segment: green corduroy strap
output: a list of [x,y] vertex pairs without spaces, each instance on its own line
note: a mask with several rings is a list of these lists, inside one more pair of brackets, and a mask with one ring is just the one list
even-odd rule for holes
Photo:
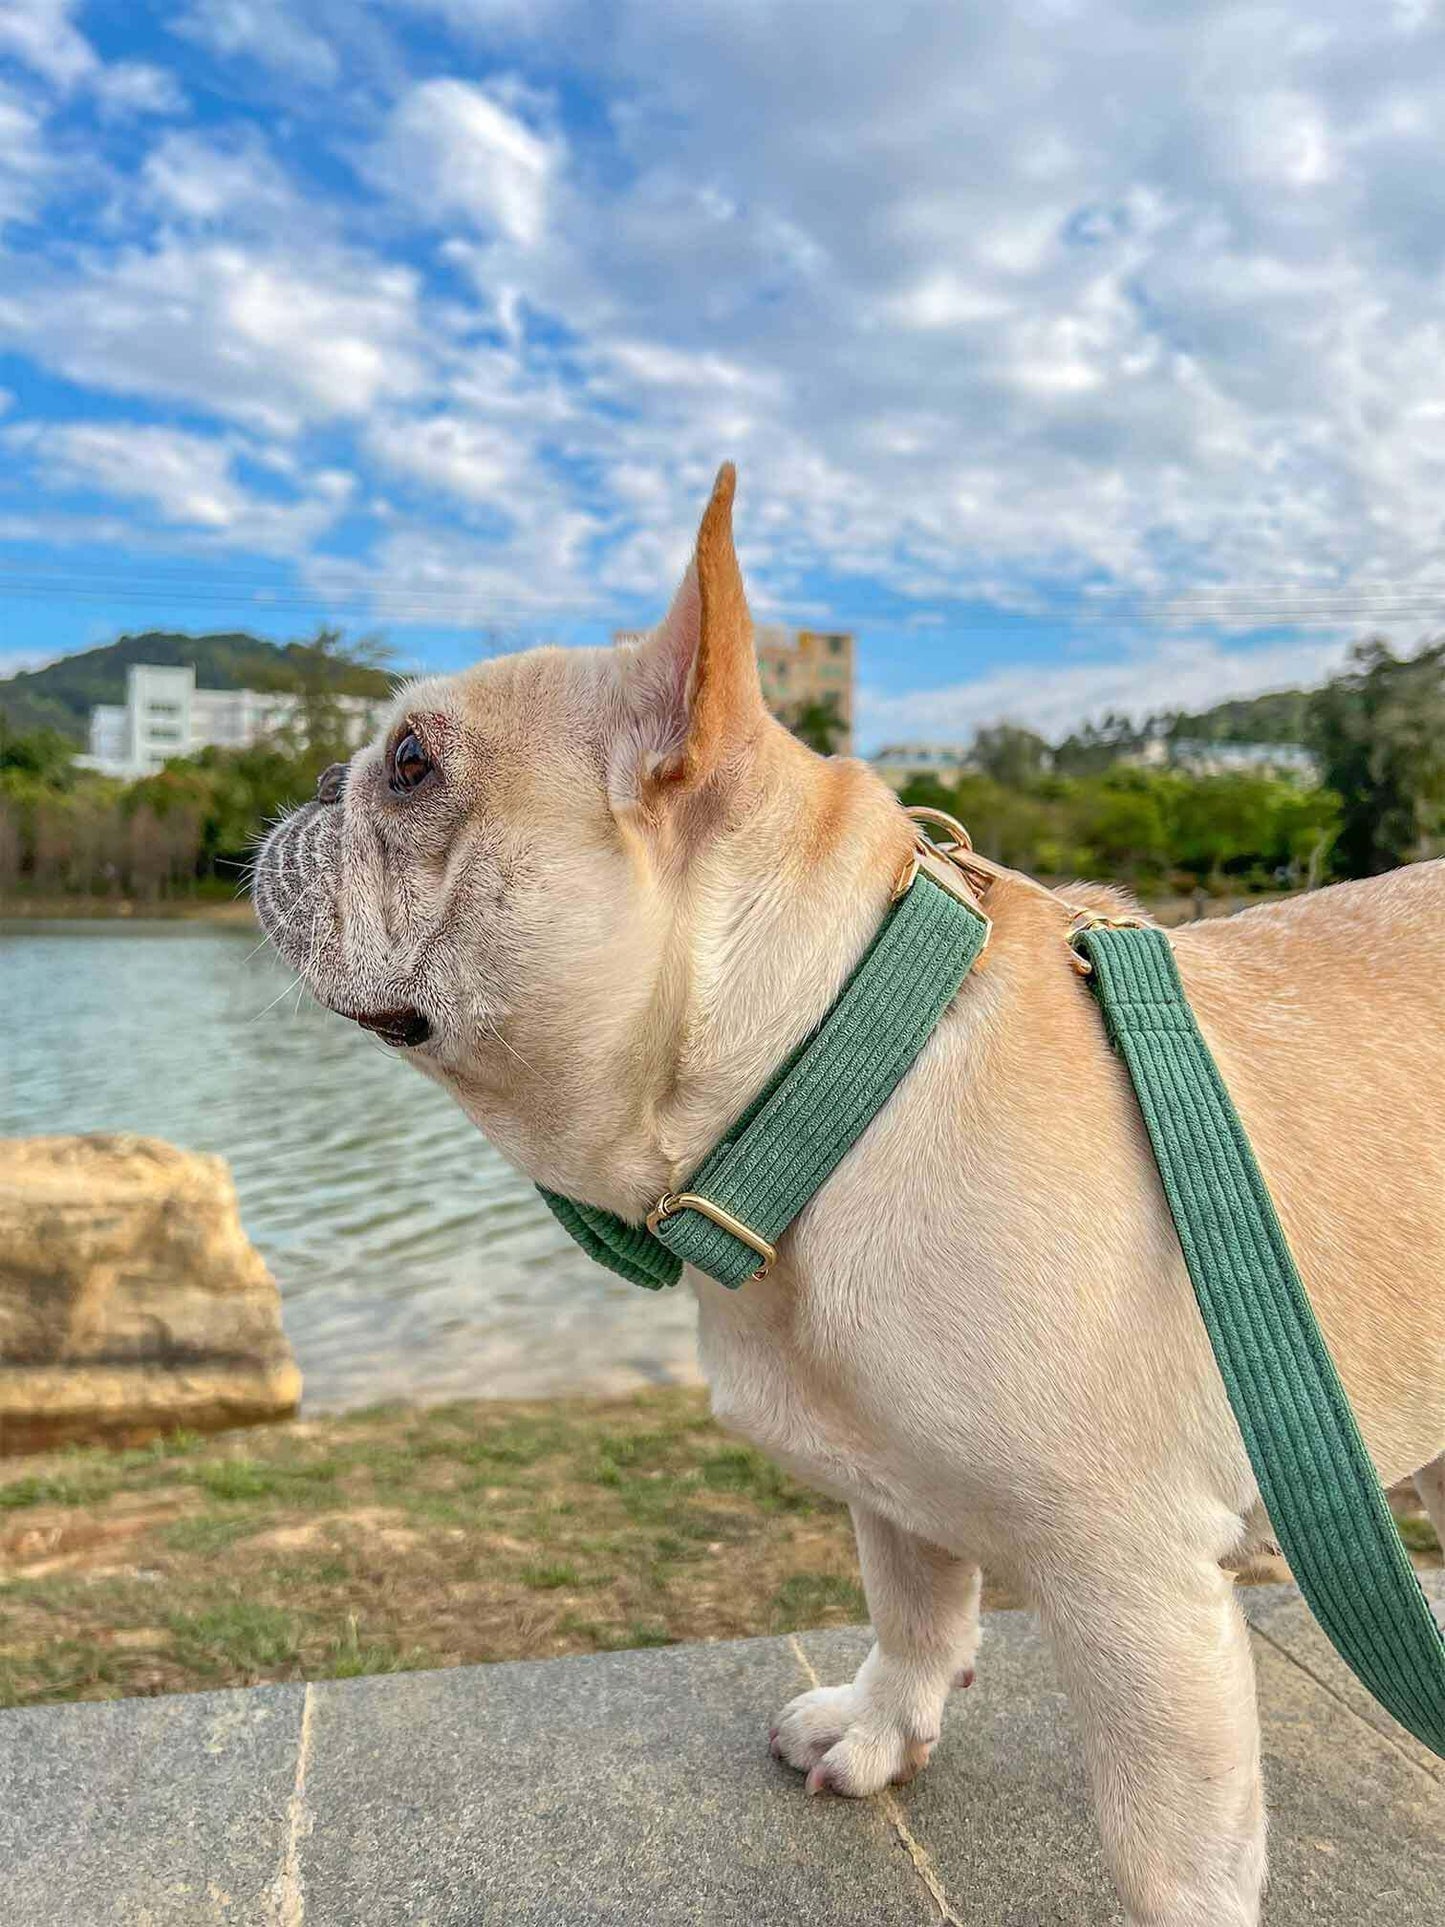
[[[987,941],[987,918],[922,869],[890,911],[833,1006],[682,1188],[711,1202],[773,1246],[877,1115],[917,1057]],[[591,1257],[636,1284],[655,1289],[675,1283],[686,1261],[732,1289],[758,1271],[759,1253],[698,1211],[682,1208],[661,1221],[655,1233],[601,1210],[541,1189],[541,1195],[566,1229]]]
[[1402,1542],[1238,1115],[1190,1009],[1166,934],[1157,929],[1096,927],[1077,934],[1111,1039],[1125,1062],[1137,1095],[1204,1322],[1277,1539],[1315,1617],[1362,1684],[1422,1743],[1445,1758],[1445,1643]]

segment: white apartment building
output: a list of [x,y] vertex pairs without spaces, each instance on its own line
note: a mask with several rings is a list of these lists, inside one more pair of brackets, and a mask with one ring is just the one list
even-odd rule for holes
[[1292,779],[1307,787],[1317,785],[1321,778],[1317,761],[1307,748],[1295,744],[1218,742],[1183,739],[1172,741],[1153,736],[1137,754],[1125,760],[1147,767],[1172,767],[1198,777],[1226,774],[1268,775]]
[[[197,688],[194,667],[135,664],[128,668],[125,704],[92,707],[89,730],[89,754],[76,760],[104,774],[130,780],[158,772],[170,758],[188,756],[205,747],[245,748],[296,723],[301,701],[294,693]],[[355,748],[373,734],[387,705],[386,700],[344,694],[335,698],[348,744]]]
[[973,767],[968,750],[958,744],[905,743],[884,746],[868,759],[875,772],[892,788],[899,789],[914,777],[930,776],[946,786],[952,786]]

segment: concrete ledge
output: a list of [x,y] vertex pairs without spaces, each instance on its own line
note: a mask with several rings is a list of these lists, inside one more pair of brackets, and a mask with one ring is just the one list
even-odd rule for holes
[[[1120,1918],[1100,1860],[1078,1753],[1045,1649],[1024,1614],[991,1616],[976,1688],[955,1705],[931,1770],[912,1786],[863,1804],[805,1798],[799,1779],[767,1756],[768,1718],[799,1689],[848,1677],[867,1647],[862,1630],[165,1699],[37,1709],[0,1715],[0,1846],[6,1927],[403,1927],[647,1923],[649,1927],[816,1927],[865,1921],[876,1927],[953,1920],[974,1927],[1110,1923]],[[1256,1636],[1274,1867],[1267,1922],[1439,1927],[1445,1882],[1445,1767],[1364,1702],[1288,1588],[1245,1595]]]

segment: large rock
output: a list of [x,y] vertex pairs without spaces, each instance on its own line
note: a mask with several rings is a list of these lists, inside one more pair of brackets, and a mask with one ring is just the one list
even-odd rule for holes
[[277,1286],[241,1227],[234,1188],[225,1162],[136,1136],[95,1136],[0,1140],[0,1454],[40,1450],[71,1442],[140,1443],[177,1427],[208,1431],[281,1418],[295,1412],[302,1383],[283,1331]]

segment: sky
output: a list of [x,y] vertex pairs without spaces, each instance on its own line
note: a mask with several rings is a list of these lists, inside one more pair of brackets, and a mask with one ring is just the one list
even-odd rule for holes
[[325,619],[384,635],[403,667],[456,667],[488,649],[595,641],[657,619],[672,592],[717,463],[739,463],[738,543],[758,619],[857,630],[861,742],[958,740],[1005,715],[1055,735],[1113,708],[1142,713],[1321,678],[1366,630],[1413,642],[1445,608],[1445,155],[1445,10],[1435,0],[955,4],[761,0],[0,0],[0,673],[152,625],[304,635]]

